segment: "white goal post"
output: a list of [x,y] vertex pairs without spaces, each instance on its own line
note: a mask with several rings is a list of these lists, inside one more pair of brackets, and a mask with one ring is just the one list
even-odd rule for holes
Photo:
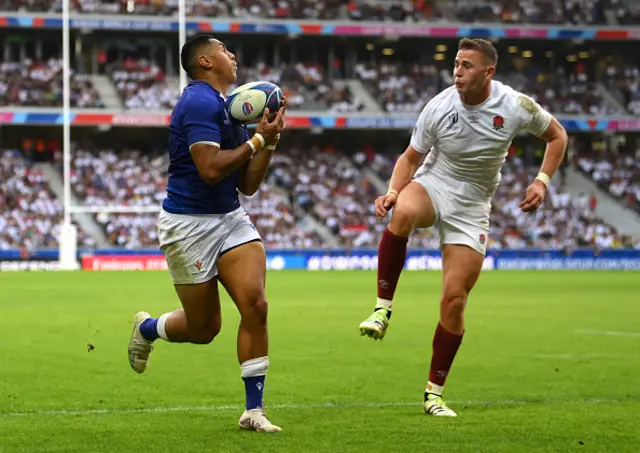
[[[62,0],[62,33],[63,85],[63,186],[63,201],[64,215],[59,238],[59,269],[64,270],[75,270],[79,269],[77,256],[78,246],[78,228],[71,222],[72,214],[85,213],[158,213],[161,206],[127,206],[119,205],[97,206],[82,206],[72,205],[71,198],[71,138],[70,123],[71,119],[70,112],[71,53],[70,40],[70,0]],[[179,0],[178,5],[179,37],[179,51],[183,46],[186,40],[186,9],[185,0]],[[186,74],[178,63],[179,71],[180,93],[188,83]]]

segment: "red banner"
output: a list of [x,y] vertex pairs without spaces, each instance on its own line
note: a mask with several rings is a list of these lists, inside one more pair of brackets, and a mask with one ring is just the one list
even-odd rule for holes
[[137,270],[141,271],[152,270],[167,270],[167,264],[164,256],[154,255],[101,255],[99,256],[84,256],[82,259],[82,269],[90,271],[130,271]]

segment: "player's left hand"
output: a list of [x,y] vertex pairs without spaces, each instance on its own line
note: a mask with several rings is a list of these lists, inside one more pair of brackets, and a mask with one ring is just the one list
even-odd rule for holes
[[[273,113],[269,115],[269,121],[272,122],[276,119],[277,114],[281,109],[283,113],[278,123],[279,130],[282,131],[286,128],[285,116],[287,108],[287,99],[283,98],[280,105],[278,112]],[[279,136],[271,140],[267,141],[266,146],[276,146],[279,140]]]
[[547,190],[546,186],[541,180],[536,179],[526,190],[526,195],[525,199],[521,202],[519,206],[523,212],[533,212],[537,210],[542,203],[545,197]]

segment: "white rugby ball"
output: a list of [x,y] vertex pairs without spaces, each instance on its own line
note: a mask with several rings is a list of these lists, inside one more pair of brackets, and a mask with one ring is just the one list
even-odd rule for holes
[[228,111],[231,117],[238,122],[243,124],[255,122],[260,119],[266,107],[268,107],[271,113],[275,113],[279,108],[284,95],[280,87],[268,81],[257,81],[242,85],[235,89],[227,98],[226,103]]

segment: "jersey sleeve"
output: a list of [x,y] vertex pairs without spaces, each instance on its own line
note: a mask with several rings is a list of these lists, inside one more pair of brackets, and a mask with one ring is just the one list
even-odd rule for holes
[[552,115],[546,111],[534,100],[530,97],[521,93],[518,93],[517,107],[519,116],[521,120],[521,128],[526,131],[536,136],[542,135],[548,127],[552,119]]
[[221,128],[218,122],[220,106],[211,104],[200,100],[195,100],[186,104],[183,119],[183,127],[186,135],[189,148],[194,144],[204,142],[214,144],[220,147],[221,139]]
[[428,153],[435,142],[434,123],[434,110],[433,105],[430,101],[424,108],[419,116],[411,138],[410,145],[418,152],[424,154]]

